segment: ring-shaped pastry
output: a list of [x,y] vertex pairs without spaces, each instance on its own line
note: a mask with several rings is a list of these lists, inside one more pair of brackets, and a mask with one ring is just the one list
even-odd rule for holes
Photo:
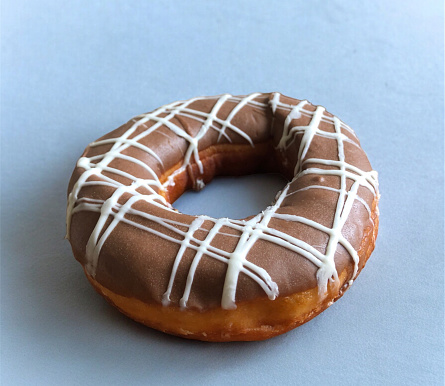
[[[338,299],[351,284],[365,264],[374,248],[378,227],[378,174],[373,170],[353,130],[322,107],[276,93],[256,93],[245,96],[222,95],[214,97],[201,97],[169,104],[137,117],[89,145],[77,163],[68,187],[67,234],[75,257],[83,266],[87,277],[96,290],[125,314],[137,321],[162,331],[188,338],[212,341],[257,340],[269,338],[287,331],[311,319]],[[277,195],[275,201],[260,214],[239,220],[186,215],[175,210],[171,204],[187,189],[200,190],[217,175],[241,175],[258,172],[279,172],[289,181]]]

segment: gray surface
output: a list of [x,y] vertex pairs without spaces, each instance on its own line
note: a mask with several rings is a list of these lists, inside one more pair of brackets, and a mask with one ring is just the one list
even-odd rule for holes
[[[440,1],[368,1],[313,1],[309,2],[277,1],[218,2],[178,1],[103,1],[30,1],[4,0],[2,4],[2,130],[1,371],[3,385],[118,384],[236,383],[251,384],[443,384],[443,8]],[[200,95],[276,91],[324,105],[355,129],[376,170],[381,173],[381,226],[376,251],[356,283],[339,302],[309,323],[285,335],[263,343],[206,344],[170,337],[142,327],[120,315],[92,290],[72,256],[64,235],[65,188],[75,162],[85,145],[135,115],[172,101]],[[225,194],[228,181],[214,182],[198,195],[188,194],[177,204],[181,210],[239,217],[259,211],[271,198],[280,181],[269,177],[258,179],[259,190],[251,184],[255,177],[234,184],[239,202],[235,207]],[[216,212],[215,201],[225,199],[226,205]]]

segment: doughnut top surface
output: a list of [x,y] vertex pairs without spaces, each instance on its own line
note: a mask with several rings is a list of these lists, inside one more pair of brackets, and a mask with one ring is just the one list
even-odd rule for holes
[[[357,253],[366,232],[373,228],[371,209],[378,194],[377,174],[372,168],[353,130],[322,107],[274,93],[255,93],[247,96],[226,95],[195,98],[166,105],[150,113],[140,115],[89,145],[77,163],[68,188],[67,233],[75,255],[89,274],[104,286],[123,296],[134,297],[145,302],[203,310],[216,307],[235,308],[237,303],[266,297],[273,299],[318,287],[320,294],[325,291],[329,280],[338,280],[338,273],[346,269],[351,283],[364,263]],[[175,210],[170,204],[188,188],[200,189],[217,174],[242,174],[267,171],[281,172],[290,181],[277,196],[275,202],[261,213],[242,220],[185,215]]]

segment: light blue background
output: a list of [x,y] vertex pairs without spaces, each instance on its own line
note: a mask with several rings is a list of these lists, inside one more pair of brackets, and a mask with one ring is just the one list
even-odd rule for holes
[[[4,385],[233,384],[296,384],[443,385],[443,251],[443,101],[443,1],[219,1],[35,1],[3,0],[1,27],[2,67],[1,90],[2,173],[1,314],[1,376]],[[66,185],[77,158],[88,143],[132,117],[171,101],[202,95],[250,93],[256,91],[276,91],[324,105],[355,129],[381,179],[381,225],[376,250],[359,279],[340,301],[309,323],[285,335],[265,342],[222,344],[207,344],[170,337],[131,322],[108,305],[89,285],[64,238]],[[257,212],[269,202],[282,182],[274,177],[250,177],[236,183],[236,204],[226,193],[230,180],[216,181],[199,194],[188,194],[177,203],[180,210],[238,217]],[[219,199],[228,204],[218,209],[215,203]]]

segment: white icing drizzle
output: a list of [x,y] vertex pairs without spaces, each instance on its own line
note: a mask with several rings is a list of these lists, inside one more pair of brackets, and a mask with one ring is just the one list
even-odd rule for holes
[[[84,170],[74,185],[68,198],[67,213],[67,237],[69,237],[72,215],[82,211],[92,211],[101,214],[89,239],[86,250],[86,270],[91,276],[95,277],[101,250],[111,233],[121,222],[155,235],[180,246],[174,261],[168,284],[162,299],[162,304],[168,307],[179,265],[187,249],[195,251],[187,277],[185,289],[179,303],[181,308],[186,309],[198,265],[204,256],[227,264],[221,306],[225,309],[236,309],[236,293],[239,275],[242,273],[256,282],[273,301],[279,293],[278,286],[264,269],[247,260],[248,253],[259,239],[276,244],[295,252],[312,262],[317,268],[317,280],[320,295],[326,293],[328,282],[339,280],[334,258],[338,245],[344,246],[354,261],[354,273],[347,285],[351,285],[357,273],[359,260],[357,252],[342,234],[344,225],[356,200],[365,207],[371,221],[371,210],[365,200],[358,195],[359,188],[364,187],[378,196],[377,172],[366,172],[345,161],[344,142],[358,147],[360,145],[341,131],[345,130],[356,140],[354,131],[336,117],[325,114],[325,108],[318,106],[313,112],[304,107],[309,103],[304,100],[295,105],[283,104],[280,93],[274,93],[268,104],[254,100],[262,94],[255,93],[244,97],[237,97],[226,94],[220,96],[197,98],[168,104],[150,113],[140,115],[131,120],[132,126],[120,137],[93,142],[90,147],[112,144],[111,149],[104,154],[79,159],[76,165]],[[209,130],[218,131],[218,142],[223,138],[231,142],[227,129],[237,134],[253,147],[253,141],[243,130],[232,123],[233,118],[246,106],[264,111],[269,107],[274,115],[280,110],[287,112],[281,137],[276,147],[284,153],[295,140],[297,135],[301,136],[294,177],[277,196],[274,204],[248,221],[223,218],[216,219],[208,216],[197,216],[190,224],[176,221],[137,210],[132,205],[141,200],[159,209],[171,212],[175,211],[160,193],[174,183],[174,177],[192,165],[192,159],[202,175],[203,166],[199,157],[199,142]],[[162,166],[162,160],[154,151],[138,141],[162,127],[169,129],[175,134],[187,141],[188,147],[184,155],[183,165],[162,184],[156,174],[147,164],[121,152],[130,147],[135,147],[147,153]],[[310,189],[323,189],[339,193],[332,228],[327,227],[315,221],[296,215],[277,213],[286,198],[293,194]],[[327,234],[329,238],[325,253],[304,241],[268,226],[271,219],[275,219],[304,224]],[[313,140],[317,136],[337,141],[338,160],[331,160],[306,157]],[[313,185],[288,193],[290,185],[297,179],[309,174],[340,177],[340,189],[327,186]],[[117,157],[142,167],[152,178],[141,179],[108,165]],[[116,189],[107,200],[78,197],[82,189],[90,186],[104,186]],[[239,238],[233,253],[227,252],[210,245],[217,233]],[[202,123],[198,133],[193,137],[171,121],[176,116],[186,117]],[[131,220],[129,215],[156,222],[171,233],[175,234],[177,238]],[[190,108],[191,103],[201,99],[216,100],[213,108],[207,113]],[[225,120],[217,114],[226,102],[237,103]],[[131,185],[125,185],[111,178],[109,173],[131,180]],[[324,131],[319,128],[321,122],[333,124],[335,133]],[[307,126],[297,126],[294,121],[304,116],[311,119]],[[204,186],[203,178],[196,178],[195,187],[201,190]],[[239,236],[221,231],[224,226],[239,232]],[[208,232],[203,241],[194,235],[198,231]],[[331,169],[312,167],[305,168],[306,164],[335,167]],[[130,138],[141,126],[147,128],[134,137]],[[124,204],[118,202],[124,195],[131,195]],[[204,222],[212,222],[213,226],[209,230],[203,227]],[[351,187],[347,189],[347,178],[353,181]],[[148,193],[139,193],[138,188],[144,188]],[[145,124],[149,121],[154,123],[150,128]]]
[[[191,224],[188,231],[187,231],[183,240],[179,251],[175,259],[170,278],[167,290],[164,294],[162,302],[164,306],[168,305],[170,302],[170,295],[173,287],[177,269],[184,253],[186,249],[190,246],[190,239],[193,235],[196,230],[199,229],[204,222],[204,219],[201,217],[197,217]],[[186,302],[184,301],[181,299],[182,302]]]
[[197,190],[202,190],[205,186],[205,185],[204,181],[200,178],[198,178],[197,180],[196,178],[195,185]]

